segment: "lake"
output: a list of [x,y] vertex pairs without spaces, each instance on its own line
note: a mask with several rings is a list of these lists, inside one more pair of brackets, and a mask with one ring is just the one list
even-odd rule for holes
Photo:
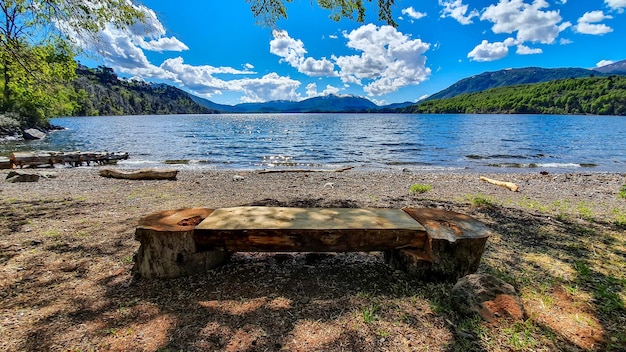
[[354,114],[224,114],[220,115],[172,115],[53,118],[51,123],[67,129],[51,133],[45,140],[32,142],[20,141],[0,142],[0,150],[3,154],[17,150],[104,151],[129,152],[130,159],[119,164],[124,167],[160,166],[166,163],[187,162],[182,167],[196,167],[218,169],[311,168],[335,168],[351,166],[360,168],[375,169],[512,171],[562,170],[600,172],[626,172],[626,118],[610,116],[509,115],[474,115]]

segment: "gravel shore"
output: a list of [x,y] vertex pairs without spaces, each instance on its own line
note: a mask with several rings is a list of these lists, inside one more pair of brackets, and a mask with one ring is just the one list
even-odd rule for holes
[[[9,183],[4,180],[9,170],[0,171],[0,350],[334,350],[508,350],[517,344],[509,340],[517,325],[501,327],[483,325],[461,328],[470,321],[445,308],[450,283],[418,283],[385,267],[378,254],[299,255],[235,255],[229,264],[204,276],[156,281],[137,280],[132,274],[132,256],[140,244],[132,238],[138,219],[155,211],[192,207],[214,208],[247,205],[314,207],[360,207],[364,208],[439,207],[468,214],[486,223],[494,231],[479,271],[504,277],[518,289],[530,316],[529,341],[522,349],[540,350],[567,349],[601,350],[626,343],[626,338],[619,328],[626,323],[625,298],[626,280],[624,227],[626,223],[626,200],[618,195],[626,182],[626,173],[503,173],[370,171],[261,173],[256,171],[181,169],[176,181],[132,181],[100,177],[96,167],[28,171],[54,174],[35,183]],[[613,294],[614,309],[606,310],[595,281],[581,278],[583,263]],[[518,184],[518,193],[480,180],[480,176]],[[433,186],[425,193],[409,193],[413,183]],[[367,319],[366,310],[372,310],[372,322]]]

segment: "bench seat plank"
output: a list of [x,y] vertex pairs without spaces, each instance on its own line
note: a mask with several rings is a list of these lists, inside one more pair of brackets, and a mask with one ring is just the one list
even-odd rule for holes
[[318,252],[377,251],[404,248],[423,248],[427,238],[426,229],[404,211],[397,209],[316,208],[258,207],[217,208],[195,228],[194,239],[199,246],[231,251],[295,251]]

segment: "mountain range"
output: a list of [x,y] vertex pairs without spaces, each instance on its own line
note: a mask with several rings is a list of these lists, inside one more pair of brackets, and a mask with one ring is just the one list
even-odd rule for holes
[[[272,101],[261,103],[245,103],[234,105],[219,104],[183,91],[177,88],[164,84],[155,84],[122,80],[118,79],[111,69],[103,67],[92,69],[81,67],[77,70],[78,78],[75,84],[76,89],[81,92],[79,104],[82,108],[76,111],[76,115],[107,115],[212,113],[334,113],[393,112],[422,102],[408,102],[379,106],[366,98],[350,95],[330,95],[315,97],[299,101]],[[614,75],[626,75],[626,59],[618,62],[595,69],[571,68],[543,68],[537,67],[515,68],[483,73],[460,80],[449,87],[422,101],[451,98],[463,94],[478,92],[493,88],[524,84],[538,83],[562,79]]]

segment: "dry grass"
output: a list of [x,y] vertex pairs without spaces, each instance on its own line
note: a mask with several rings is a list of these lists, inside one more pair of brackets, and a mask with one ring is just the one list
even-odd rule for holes
[[[32,184],[0,184],[0,350],[13,351],[51,350],[68,351],[112,350],[135,351],[221,350],[228,351],[484,351],[623,350],[626,345],[626,239],[616,214],[626,214],[626,202],[617,196],[624,179],[622,175],[573,176],[562,182],[548,182],[535,175],[515,176],[524,187],[519,195],[480,183],[475,175],[414,174],[268,175],[246,174],[243,182],[232,182],[231,172],[183,173],[177,182],[124,181],[103,179],[86,170],[62,170],[59,178]],[[152,211],[202,205],[209,207],[241,205],[400,207],[409,205],[440,207],[469,214],[487,223],[494,230],[479,271],[494,274],[517,287],[529,319],[490,325],[473,316],[458,316],[450,307],[449,293],[453,283],[422,282],[386,267],[379,253],[315,254],[300,253],[266,254],[235,254],[228,264],[199,276],[167,280],[137,280],[131,273],[133,255],[139,245],[132,237],[137,219]],[[434,185],[432,190],[418,197],[406,193],[410,185],[419,182]],[[336,185],[332,189],[322,187],[329,181]],[[473,202],[477,197],[488,202]]]

